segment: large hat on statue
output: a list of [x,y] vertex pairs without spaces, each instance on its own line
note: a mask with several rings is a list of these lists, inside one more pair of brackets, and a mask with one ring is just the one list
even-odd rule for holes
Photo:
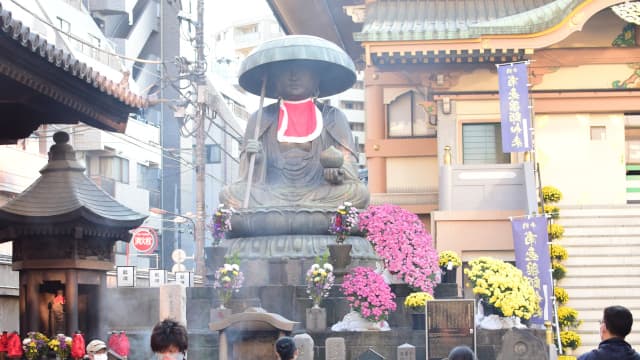
[[[290,35],[266,41],[252,51],[242,63],[239,72],[239,83],[242,88],[256,95],[260,95],[263,76],[268,74],[273,63],[297,60],[313,63],[320,80],[318,97],[325,97],[339,93],[354,85],[356,78],[355,65],[346,52],[335,44],[322,38],[306,35]],[[268,80],[265,97],[277,98],[273,81]]]

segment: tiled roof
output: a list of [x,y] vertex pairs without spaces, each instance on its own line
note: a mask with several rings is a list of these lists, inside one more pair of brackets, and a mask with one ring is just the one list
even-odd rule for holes
[[0,1],[0,36],[6,36],[28,49],[45,60],[69,73],[70,75],[88,83],[102,92],[115,98],[121,102],[131,107],[138,108],[143,108],[149,105],[148,99],[131,92],[126,84],[117,83],[109,79],[85,63],[78,60],[71,54],[63,49],[57,48],[54,44],[50,44],[38,34],[33,32],[19,20],[13,18],[12,13],[4,8]]
[[535,33],[549,28],[557,24],[585,0],[379,0],[367,5],[366,19],[362,31],[354,34],[354,40],[377,42],[383,41],[444,40],[477,38],[482,35]]
[[107,225],[119,228],[133,228],[143,222],[146,216],[132,210],[118,202],[88,178],[84,173],[84,167],[77,161],[72,147],[66,143],[69,138],[67,133],[57,133],[53,136],[56,144],[51,147],[49,163],[41,170],[41,177],[16,198],[11,200],[0,209],[0,224],[10,219],[19,222],[65,222],[83,219],[91,223],[102,225]]

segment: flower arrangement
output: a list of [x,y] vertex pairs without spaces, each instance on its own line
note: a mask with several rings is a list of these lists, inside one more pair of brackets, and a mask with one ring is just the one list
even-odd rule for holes
[[573,308],[566,306],[562,306],[558,308],[558,318],[559,324],[561,328],[575,328],[580,325],[582,321],[578,319],[578,311]]
[[552,265],[552,278],[555,280],[559,280],[563,279],[566,275],[566,267],[560,263],[554,262],[550,265]]
[[342,290],[353,310],[358,312],[364,318],[373,322],[379,322],[387,319],[390,312],[396,310],[395,296],[392,292],[388,284],[385,283],[383,277],[372,269],[365,267],[355,267],[349,274],[345,275]]
[[213,288],[216,289],[219,295],[221,303],[221,307],[224,308],[229,302],[234,292],[238,292],[244,281],[244,276],[237,263],[230,264],[226,263],[217,269],[214,276]]
[[219,246],[220,242],[225,236],[226,232],[232,230],[231,223],[231,218],[235,210],[232,208],[226,208],[224,204],[219,204],[218,208],[214,214],[212,220],[211,226],[210,226],[213,238],[213,246]]
[[430,234],[426,232],[424,225],[416,215],[398,206],[387,204],[370,206],[360,216],[360,227],[367,233],[367,238],[383,261],[385,267],[391,274],[397,274],[402,277],[403,281],[413,288],[432,294],[435,287],[440,281],[440,271],[438,254],[434,248],[432,239]]
[[49,348],[56,353],[57,356],[61,359],[66,359],[69,357],[72,343],[72,338],[68,337],[63,334],[57,334],[56,337],[52,338],[48,343]]
[[405,307],[414,311],[424,313],[427,301],[433,300],[434,299],[432,295],[428,293],[424,292],[413,292],[406,297],[404,303]]
[[469,262],[469,268],[465,272],[473,288],[473,293],[481,297],[487,305],[495,307],[504,316],[515,316],[527,320],[540,311],[540,299],[534,288],[530,284],[528,280],[524,277],[521,271],[514,266],[503,261],[487,257],[480,257]]
[[549,215],[554,219],[558,219],[559,217],[559,211],[560,211],[558,206],[550,204],[545,204],[544,207],[544,213]]
[[567,259],[568,257],[568,253],[566,249],[562,246],[558,244],[550,244],[549,246],[549,250],[551,258],[558,261],[562,261]]
[[349,202],[345,202],[337,208],[332,218],[330,227],[329,228],[329,232],[336,235],[336,241],[338,244],[342,244],[353,229],[357,227],[358,223],[358,210]]
[[559,287],[555,287],[554,290],[554,295],[559,304],[564,304],[568,302],[569,298],[568,292],[563,288]]
[[581,339],[579,335],[575,332],[570,330],[560,331],[560,335],[561,343],[563,348],[570,348],[575,350],[575,349],[581,345]]
[[318,307],[323,297],[327,297],[334,283],[335,279],[333,272],[333,267],[330,263],[324,262],[322,266],[315,262],[308,270],[306,274],[306,281],[307,287],[306,291],[313,303],[314,307]]
[[549,202],[554,203],[560,201],[562,198],[562,194],[560,190],[552,186],[544,186],[542,189],[543,198],[545,202]]
[[562,238],[562,237],[564,233],[564,228],[562,225],[553,223],[555,224],[550,224],[548,227],[548,231],[549,239],[552,240],[556,240]]
[[453,268],[461,266],[462,264],[460,256],[454,251],[448,250],[439,253],[439,266],[442,268],[447,268],[449,271]]
[[24,352],[24,356],[29,360],[39,359],[43,356],[48,352],[48,345],[49,339],[43,334],[39,332],[28,332],[25,338],[22,343]]

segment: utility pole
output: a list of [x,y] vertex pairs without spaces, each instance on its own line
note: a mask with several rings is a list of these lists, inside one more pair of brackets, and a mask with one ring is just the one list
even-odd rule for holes
[[196,275],[201,276],[202,281],[205,282],[205,266],[204,253],[205,231],[205,174],[206,170],[205,153],[205,124],[207,105],[207,90],[205,73],[204,38],[203,30],[204,8],[204,0],[198,0],[197,5],[197,21],[195,25],[196,32],[195,43],[196,50],[195,81],[197,87],[196,126],[196,144],[195,151],[196,173],[196,209],[195,232],[195,249]]

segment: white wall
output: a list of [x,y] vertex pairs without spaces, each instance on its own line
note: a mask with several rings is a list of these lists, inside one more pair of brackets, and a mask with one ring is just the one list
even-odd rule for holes
[[[573,205],[621,205],[626,203],[625,165],[624,154],[624,119],[622,114],[563,114],[561,115],[540,115],[535,117],[535,138],[537,153],[537,160],[540,165],[543,186],[550,185],[559,189],[565,196],[560,204]],[[602,140],[591,140],[590,131],[591,126],[606,126],[606,138]]]

